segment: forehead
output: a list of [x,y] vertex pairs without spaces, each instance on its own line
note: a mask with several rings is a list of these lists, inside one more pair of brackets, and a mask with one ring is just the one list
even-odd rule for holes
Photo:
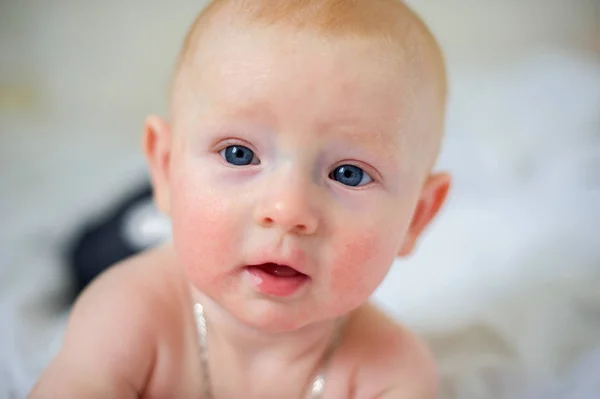
[[[321,131],[344,130],[355,140],[368,140],[373,137],[397,139],[401,131],[407,129],[412,113],[415,77],[397,49],[393,52],[383,43],[374,43],[366,39],[329,38],[305,33],[286,33],[250,28],[242,32],[233,30],[211,38],[203,43],[183,72],[185,83],[182,87],[186,94],[175,112],[181,117],[196,119],[237,117],[246,118],[259,118],[265,123],[280,125],[284,123],[302,129],[315,127]],[[368,131],[368,135],[360,134]]]

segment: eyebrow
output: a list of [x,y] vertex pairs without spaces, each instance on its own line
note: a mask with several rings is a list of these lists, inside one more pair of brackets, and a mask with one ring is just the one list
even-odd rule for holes
[[401,148],[400,132],[386,132],[384,127],[375,125],[359,118],[345,118],[322,123],[318,128],[320,132],[328,132],[337,139],[348,140],[353,144],[366,149],[368,152],[377,156],[382,156],[388,160],[392,161],[402,155],[396,155]]
[[[330,135],[332,139],[347,142],[362,149],[372,157],[383,158],[384,162],[394,163],[398,162],[403,158],[402,131],[385,131],[391,128],[376,122],[382,119],[381,116],[362,116],[356,115],[352,116],[329,117],[315,121],[311,128],[316,130],[319,135]],[[272,130],[278,119],[272,103],[269,98],[265,98],[259,95],[241,100],[233,98],[214,98],[210,108],[218,110],[210,124],[224,128],[229,127],[234,129],[240,125],[247,128],[247,124],[259,126],[261,130],[270,126]]]

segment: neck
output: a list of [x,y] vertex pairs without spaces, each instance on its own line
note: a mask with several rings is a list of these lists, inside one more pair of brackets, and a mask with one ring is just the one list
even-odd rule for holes
[[[292,331],[279,333],[265,332],[242,323],[211,299],[196,291],[193,295],[194,299],[203,305],[207,327],[207,340],[211,373],[218,373],[222,368],[239,370],[240,376],[236,380],[240,382],[247,380],[249,386],[261,386],[260,381],[267,385],[275,379],[281,380],[281,370],[285,370],[285,375],[290,377],[290,381],[308,381],[316,374],[333,342],[340,326],[340,320],[329,320],[317,323]],[[214,375],[213,380],[218,380],[218,376]]]

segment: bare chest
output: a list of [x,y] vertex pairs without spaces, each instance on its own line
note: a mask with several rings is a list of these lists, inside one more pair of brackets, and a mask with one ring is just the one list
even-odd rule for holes
[[[322,372],[323,380],[316,383],[323,383],[322,392],[313,394],[312,383],[312,376],[297,377],[289,374],[284,370],[277,370],[267,382],[253,386],[241,370],[235,367],[211,367],[211,373],[207,374],[201,356],[201,345],[194,320],[182,317],[179,330],[172,327],[163,339],[157,351],[155,367],[148,384],[148,389],[143,397],[149,399],[171,397],[186,399],[226,399],[230,398],[265,399],[279,399],[283,398],[298,399],[320,398],[327,399],[353,398],[353,386],[357,384],[353,377],[357,363],[343,353],[344,349],[340,347],[340,352],[335,354],[328,365]],[[207,397],[206,377],[208,374],[211,381],[212,398]]]

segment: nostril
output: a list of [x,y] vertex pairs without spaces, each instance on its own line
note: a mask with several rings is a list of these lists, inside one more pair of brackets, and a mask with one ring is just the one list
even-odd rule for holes
[[275,222],[274,221],[273,219],[269,217],[265,217],[263,220],[263,224],[267,226],[271,225]]

